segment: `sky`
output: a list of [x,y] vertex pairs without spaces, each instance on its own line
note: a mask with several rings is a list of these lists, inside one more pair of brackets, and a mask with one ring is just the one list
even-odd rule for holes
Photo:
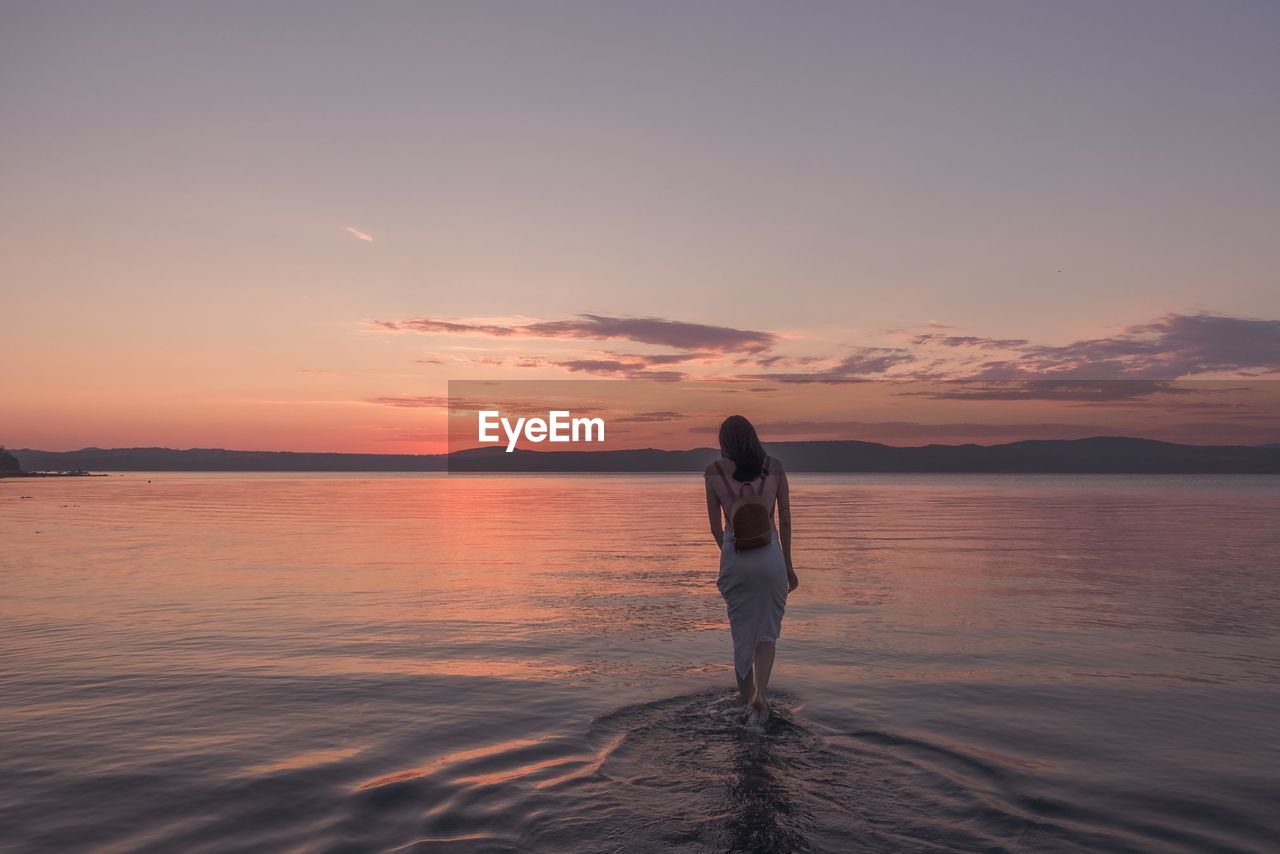
[[[519,2],[25,3],[0,1],[0,271],[2,292],[0,443],[23,449],[149,446],[416,453],[442,450],[448,381],[603,379],[737,381],[831,390],[869,379],[941,381],[1280,379],[1280,5],[1269,2],[808,2]],[[862,437],[911,445],[952,414],[917,412],[899,429],[833,405],[826,413],[761,413],[775,426],[817,418],[812,435]],[[966,423],[1002,422],[995,409],[965,413]],[[1026,423],[1060,424],[1062,412],[1043,410]]]

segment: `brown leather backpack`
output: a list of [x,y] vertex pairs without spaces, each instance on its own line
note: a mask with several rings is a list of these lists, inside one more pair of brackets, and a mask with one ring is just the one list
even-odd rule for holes
[[733,540],[735,551],[753,550],[769,545],[772,540],[772,525],[770,509],[763,496],[764,478],[767,474],[770,460],[767,456],[758,479],[760,484],[757,489],[754,482],[740,482],[732,480],[717,463],[716,468],[733,499],[726,515],[734,535]]

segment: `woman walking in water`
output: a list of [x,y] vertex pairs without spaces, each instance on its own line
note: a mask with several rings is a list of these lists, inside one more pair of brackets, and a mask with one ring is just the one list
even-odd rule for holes
[[739,693],[751,712],[763,722],[770,712],[767,691],[788,593],[799,587],[791,556],[791,523],[788,481],[780,463],[766,454],[753,425],[744,417],[736,414],[723,421],[718,434],[722,458],[708,466],[705,473],[707,509],[711,532],[721,552],[717,587],[727,604],[733,644],[735,672]]

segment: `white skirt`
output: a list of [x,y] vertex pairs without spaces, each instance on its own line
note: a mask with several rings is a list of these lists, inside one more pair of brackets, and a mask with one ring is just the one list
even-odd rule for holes
[[740,678],[745,678],[751,671],[757,645],[762,642],[776,642],[779,638],[788,592],[786,566],[777,531],[774,530],[770,545],[745,551],[735,551],[731,533],[726,533],[722,548],[717,586],[726,603],[732,636],[735,669]]

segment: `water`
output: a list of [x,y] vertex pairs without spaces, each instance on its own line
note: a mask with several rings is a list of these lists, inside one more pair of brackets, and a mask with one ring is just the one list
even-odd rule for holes
[[698,476],[189,475],[128,473],[107,478],[0,482],[0,769],[0,844],[13,850],[292,851],[408,851],[1275,850],[1280,834],[1280,643],[1280,477],[793,476],[800,586],[787,607],[774,682],[776,715],[765,727],[745,724],[733,698],[729,637]]

